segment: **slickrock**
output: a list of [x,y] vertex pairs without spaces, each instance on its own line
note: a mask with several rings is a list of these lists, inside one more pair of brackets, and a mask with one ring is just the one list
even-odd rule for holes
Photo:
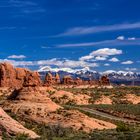
[[41,112],[42,110],[44,113],[48,112],[52,112],[57,110],[63,107],[61,107],[55,103],[49,98],[46,96],[48,96],[47,93],[39,91],[38,89],[26,87],[26,88],[24,87],[23,89],[19,90],[15,90],[8,99],[9,99],[7,103],[5,103],[5,108],[9,108],[13,110],[11,111],[16,114],[17,112],[18,114],[17,110],[18,110],[26,114],[30,114],[31,115],[35,113],[36,111],[36,114]]
[[101,130],[106,129],[115,129],[116,127],[117,126],[111,123],[96,119],[92,118],[91,118],[76,110],[61,110],[57,112],[58,113],[54,112],[50,113],[43,116],[44,117],[38,116],[33,116],[32,119],[33,120],[37,122],[53,125],[58,125],[58,124],[65,128],[73,128],[75,130],[81,130],[88,133],[92,132],[95,129]]
[[112,99],[108,96],[102,96],[93,103],[95,104],[112,104],[113,103]]
[[[37,91],[31,91],[25,88],[18,92],[18,94],[14,94],[17,96],[11,96],[11,99],[6,102],[3,109],[8,110],[20,116],[26,117],[27,118],[38,123],[44,123],[48,125],[55,125],[59,124],[63,127],[69,128],[70,127],[76,130],[81,130],[86,132],[90,132],[95,129],[113,129],[117,127],[114,124],[107,122],[102,121],[97,119],[91,118],[78,111],[74,110],[66,110],[52,101],[48,96],[50,96],[46,93]],[[59,91],[52,94],[52,95],[56,93],[56,96],[58,93],[58,97],[62,97],[61,94],[70,96],[74,101],[74,99],[80,104],[86,104],[87,102],[88,97],[82,97],[82,98],[77,95],[78,96],[73,97],[74,95],[70,93],[63,91]]]
[[8,133],[13,135],[22,134],[27,134],[30,138],[35,139],[40,137],[36,134],[36,133],[32,131],[27,129],[20,124],[20,123],[13,119],[4,112],[2,108],[0,108],[0,124]]
[[74,104],[81,105],[85,105],[89,104],[89,102],[90,96],[89,96],[85,94],[73,94],[73,93],[60,90],[61,91],[58,91],[54,92],[51,96],[50,94],[50,98],[54,101],[55,101],[60,104]]
[[138,96],[134,94],[128,94],[124,97],[125,98],[121,100],[124,101],[128,101],[132,103],[133,104],[140,104],[140,96]]

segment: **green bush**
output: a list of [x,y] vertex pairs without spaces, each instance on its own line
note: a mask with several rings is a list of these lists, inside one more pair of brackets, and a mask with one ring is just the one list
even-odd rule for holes
[[125,124],[121,122],[117,124],[117,126],[116,131],[119,132],[125,132],[130,131],[130,128]]

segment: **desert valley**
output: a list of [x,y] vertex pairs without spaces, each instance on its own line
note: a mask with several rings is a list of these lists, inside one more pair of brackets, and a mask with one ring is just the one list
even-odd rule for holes
[[9,63],[1,63],[0,66],[0,134],[2,140],[26,140],[30,139],[45,140],[72,140],[70,139],[79,140],[103,140],[132,139],[132,137],[136,140],[140,139],[140,87],[136,86],[127,86],[123,85],[117,86],[110,83],[109,79],[106,75],[101,77],[97,82],[97,80],[85,81],[79,78],[73,79],[70,76],[66,75],[61,79],[57,72],[54,77],[49,71],[42,81],[38,72],[31,71],[27,69],[15,67]]
[[140,140],[140,13],[140,0],[0,0],[0,140]]

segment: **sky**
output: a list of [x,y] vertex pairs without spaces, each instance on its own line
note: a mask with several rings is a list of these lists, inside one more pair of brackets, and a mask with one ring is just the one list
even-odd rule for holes
[[120,71],[130,71],[139,72],[140,70],[140,7],[139,9],[140,1],[138,0],[0,0],[0,62],[7,61],[18,67],[26,67],[33,70],[37,70],[45,66],[61,68],[69,68],[74,69],[87,68],[101,72],[111,70]]

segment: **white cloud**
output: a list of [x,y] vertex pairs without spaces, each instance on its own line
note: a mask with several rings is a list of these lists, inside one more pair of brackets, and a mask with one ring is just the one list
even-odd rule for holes
[[110,66],[110,64],[109,63],[105,63],[104,66]]
[[79,60],[83,61],[92,60],[93,60],[94,57],[96,62],[97,59],[98,60],[102,60],[102,61],[107,59],[108,56],[110,56],[122,54],[122,50],[119,50],[115,48],[112,49],[108,48],[101,48],[103,49],[99,49],[95,51],[93,51],[88,55],[80,57]]
[[107,59],[106,57],[101,56],[97,56],[96,58],[95,56],[95,60],[103,61]]
[[97,63],[87,62],[79,60],[74,60],[64,59],[60,59],[62,60],[58,59],[54,58],[54,59],[43,60],[35,61],[22,61],[16,60],[4,59],[0,59],[0,62],[9,62],[13,64],[15,66],[46,66],[44,65],[51,66],[55,66],[63,68],[80,68],[89,67],[94,68],[92,67],[97,67],[100,65]]
[[117,37],[117,40],[124,40],[126,38],[124,36],[121,36]]
[[115,48],[112,49],[108,48],[101,48],[103,49],[99,49],[95,51],[94,50],[91,54],[90,52],[90,55],[97,56],[106,56],[117,55],[122,54],[122,50],[119,50]]
[[134,62],[130,60],[126,61],[125,61],[120,64],[128,65],[126,64],[130,65],[128,64],[133,64]]
[[119,59],[115,57],[112,58],[108,60],[111,62],[119,62]]
[[3,62],[8,62],[14,65],[15,66],[34,66],[35,65],[33,61],[18,61],[6,59],[0,59],[1,64]]
[[136,38],[134,37],[129,37],[128,40],[136,40]]
[[22,59],[27,57],[24,55],[10,55],[12,56],[8,56],[8,58],[13,59]]
[[80,61],[72,60],[65,60],[64,62],[63,60],[62,67],[78,68],[79,67],[98,67],[98,64],[96,63],[91,63],[83,61],[78,60]]
[[119,39],[110,40],[106,40],[95,42],[86,42],[80,43],[66,44],[62,44],[56,45],[56,47],[61,48],[76,47],[93,47],[97,46],[102,47],[108,46],[106,47],[119,46],[125,46],[136,45],[140,45],[140,38],[134,38],[136,39],[132,38],[127,38],[129,39],[125,39],[124,41],[117,40]]
[[63,33],[61,33],[57,35],[53,36],[56,37],[68,36],[79,35],[84,35],[96,33],[103,32],[116,31],[130,29],[136,29],[140,28],[140,22],[135,22],[137,23],[131,23],[115,24],[113,25],[99,26],[83,27],[77,27],[71,28],[67,30]]
[[104,71],[103,74],[105,74],[116,73],[116,71],[114,70],[106,70],[108,71]]
[[94,58],[94,56],[88,55],[86,56],[84,56],[79,59],[79,60],[84,61],[89,60]]

